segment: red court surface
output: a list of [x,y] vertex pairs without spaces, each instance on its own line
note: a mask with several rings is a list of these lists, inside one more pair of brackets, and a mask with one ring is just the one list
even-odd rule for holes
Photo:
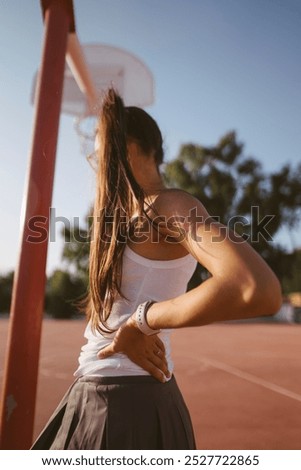
[[[233,323],[211,325],[199,328],[192,328],[175,331],[173,335],[173,346],[176,377],[191,413],[196,435],[198,449],[301,449],[301,325],[265,323]],[[73,379],[72,374],[77,364],[77,356],[83,341],[82,336],[85,324],[83,321],[64,321],[44,320],[36,416],[35,435],[39,432]],[[3,318],[0,322],[0,347],[1,381],[3,372],[3,364],[8,324]]]

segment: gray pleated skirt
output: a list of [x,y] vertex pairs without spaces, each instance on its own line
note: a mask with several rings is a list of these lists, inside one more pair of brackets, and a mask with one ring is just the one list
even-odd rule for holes
[[122,377],[82,377],[76,380],[66,394],[50,419],[48,423],[32,447],[35,450],[58,449],[79,449],[93,450],[97,449],[144,450],[167,449],[196,449],[193,430],[189,413],[174,377],[164,384],[149,376]]

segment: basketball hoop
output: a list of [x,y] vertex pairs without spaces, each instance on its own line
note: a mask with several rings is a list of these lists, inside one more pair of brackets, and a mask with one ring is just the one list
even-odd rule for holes
[[[87,97],[81,90],[68,63],[66,62],[64,78],[64,87],[62,103],[62,113],[69,115],[74,116],[74,127],[76,132],[79,137],[81,152],[85,157],[93,152],[97,119],[103,97],[108,88],[113,86],[122,97],[126,106],[132,105],[142,107],[148,106],[152,104],[154,100],[154,82],[152,74],[146,65],[138,58],[127,51],[113,46],[98,44],[81,45],[81,47],[84,59],[90,76],[93,83],[96,99],[92,107]],[[32,96],[33,101],[36,80],[35,78]]]
[[94,149],[94,145],[96,133],[96,128],[98,119],[96,115],[86,114],[74,118],[74,128],[79,138],[80,146],[80,150],[82,154],[86,157],[92,153]]

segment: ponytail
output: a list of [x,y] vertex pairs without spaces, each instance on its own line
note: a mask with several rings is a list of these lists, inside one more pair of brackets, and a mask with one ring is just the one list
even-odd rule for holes
[[89,278],[88,309],[87,313],[94,331],[108,332],[112,331],[107,323],[114,301],[118,294],[122,296],[121,287],[122,259],[130,228],[130,221],[135,212],[139,215],[143,214],[144,200],[144,194],[142,189],[135,180],[129,164],[127,152],[127,133],[125,108],[122,100],[114,90],[110,89],[105,97],[99,123],[100,146],[98,150],[99,165],[98,169],[96,194],[93,214],[92,235],[90,247]]
[[79,310],[86,312],[93,331],[108,333],[115,331],[107,324],[113,304],[118,295],[125,298],[121,291],[122,269],[123,254],[130,234],[133,228],[131,220],[134,215],[138,217],[144,215],[148,216],[144,208],[145,194],[135,179],[129,163],[127,149],[127,140],[129,139],[137,143],[145,155],[153,155],[157,168],[163,162],[162,134],[155,120],[141,108],[133,107],[125,107],[121,98],[113,89],[109,89],[104,99],[102,110],[99,121],[99,129],[98,168],[96,186],[96,193],[92,220],[89,265],[89,284],[87,296],[76,303]]

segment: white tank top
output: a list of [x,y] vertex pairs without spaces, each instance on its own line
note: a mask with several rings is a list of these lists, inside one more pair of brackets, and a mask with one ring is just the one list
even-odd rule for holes
[[[150,260],[136,253],[127,245],[123,257],[122,281],[121,290],[128,300],[117,296],[109,320],[109,326],[115,329],[124,323],[135,311],[139,304],[149,300],[164,301],[185,293],[189,281],[196,267],[197,261],[189,254],[181,258],[170,260]],[[82,347],[79,359],[79,366],[73,375],[77,377],[85,375],[94,376],[110,376],[149,375],[149,373],[131,361],[126,355],[119,353],[105,359],[99,359],[96,354],[111,342],[116,332],[108,334],[102,334],[98,332],[92,332],[89,321],[84,333],[87,343]],[[170,330],[164,329],[159,335],[165,346],[169,370],[172,374],[173,368],[170,347]]]

